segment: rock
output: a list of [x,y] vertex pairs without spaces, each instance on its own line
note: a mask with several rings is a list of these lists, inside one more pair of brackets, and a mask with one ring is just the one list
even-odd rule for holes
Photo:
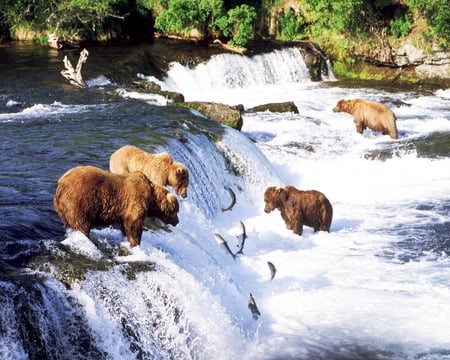
[[155,82],[147,81],[141,80],[143,81],[137,81],[133,82],[132,86],[137,90],[160,95],[165,97],[173,102],[184,102],[184,95],[180,93],[169,91],[161,90],[161,86]]
[[396,69],[401,73],[408,73],[407,78],[428,81],[432,81],[437,80],[441,82],[450,82],[450,52],[441,50],[435,46],[427,50],[421,49],[407,42],[398,47],[394,48],[385,40],[384,45],[375,49],[369,46],[355,49],[354,53],[355,57],[367,63],[374,64],[380,68],[383,73],[382,68],[387,68]]
[[396,66],[403,66],[416,65],[423,64],[426,58],[424,53],[420,50],[409,44],[405,44],[400,48],[393,52],[393,60]]
[[208,118],[212,120],[222,124],[227,125],[235,129],[240,131],[242,127],[243,123],[242,119],[241,114],[243,108],[242,105],[232,106],[224,104],[207,102],[180,102],[173,105],[178,106],[189,108],[193,109],[199,112]]
[[290,102],[274,103],[270,103],[256,106],[246,110],[246,112],[252,113],[257,112],[262,112],[266,111],[282,113],[286,112],[290,112],[298,114],[299,112],[297,107],[294,102]]

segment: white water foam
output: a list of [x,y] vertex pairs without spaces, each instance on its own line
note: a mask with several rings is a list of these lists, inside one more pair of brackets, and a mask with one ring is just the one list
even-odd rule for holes
[[10,113],[6,113],[0,114],[0,122],[26,121],[26,120],[39,118],[42,117],[56,118],[62,114],[77,113],[84,113],[95,107],[97,107],[100,105],[69,105],[65,104],[56,101],[51,104],[35,104],[28,107],[19,112]]

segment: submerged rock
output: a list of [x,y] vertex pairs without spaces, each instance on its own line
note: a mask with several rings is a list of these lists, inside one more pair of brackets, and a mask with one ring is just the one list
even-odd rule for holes
[[297,107],[294,102],[290,101],[289,102],[273,103],[264,104],[256,106],[246,110],[246,112],[253,113],[258,112],[262,112],[266,111],[282,113],[286,112],[290,112],[298,114],[299,112]]
[[162,90],[160,85],[154,82],[142,80],[133,82],[133,86],[136,90],[159,95],[166,97],[166,99],[175,102],[184,102],[184,95],[180,93],[169,91]]

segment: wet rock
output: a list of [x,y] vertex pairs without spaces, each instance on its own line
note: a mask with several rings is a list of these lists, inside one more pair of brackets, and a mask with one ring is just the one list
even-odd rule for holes
[[246,112],[253,113],[258,112],[262,112],[266,111],[275,112],[279,113],[290,112],[298,114],[299,112],[297,107],[294,102],[283,102],[279,103],[270,103],[256,106],[246,110]]
[[184,95],[180,93],[170,91],[166,91],[162,90],[160,85],[154,82],[142,80],[143,81],[137,81],[133,82],[133,87],[138,91],[156,94],[163,96],[167,99],[173,102],[184,102]]
[[232,106],[224,104],[219,103],[205,102],[180,102],[173,105],[192,109],[197,111],[202,114],[209,119],[214,121],[231,127],[235,129],[240,131],[243,125],[243,121],[241,115],[243,109],[242,105]]

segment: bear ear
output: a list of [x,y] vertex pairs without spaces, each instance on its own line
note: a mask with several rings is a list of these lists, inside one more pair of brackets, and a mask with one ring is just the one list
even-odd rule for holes
[[168,201],[170,202],[168,203],[172,203],[178,200],[176,198],[175,195],[170,192],[168,192],[166,196]]
[[287,200],[289,196],[289,193],[285,188],[279,187],[277,189],[277,195],[278,195],[280,200],[285,201]]
[[182,175],[187,174],[187,169],[186,169],[182,167],[178,167],[176,170],[176,172],[178,175]]

